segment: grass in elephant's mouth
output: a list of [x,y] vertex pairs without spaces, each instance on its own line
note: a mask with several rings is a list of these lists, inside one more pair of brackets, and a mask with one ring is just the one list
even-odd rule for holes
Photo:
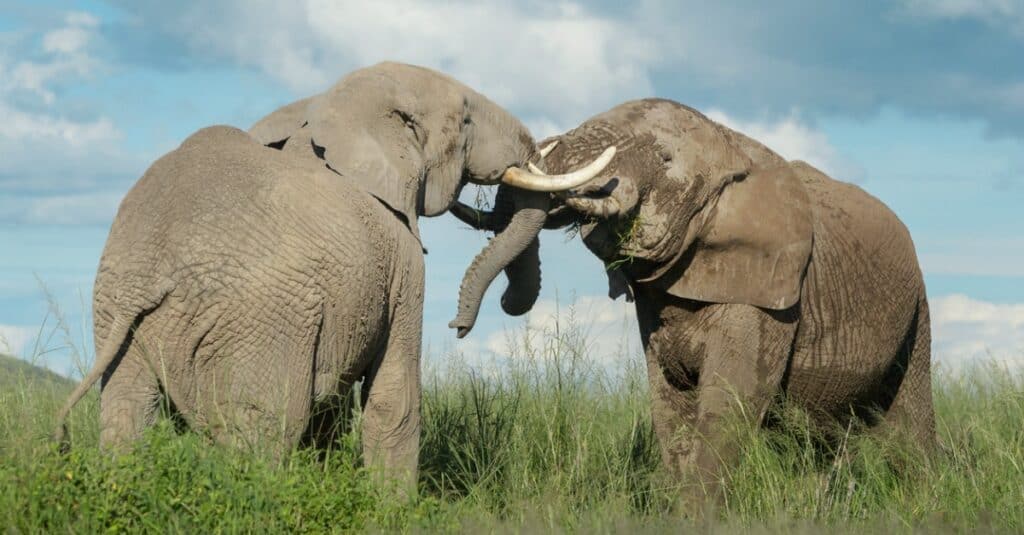
[[[395,503],[358,468],[358,430],[346,436],[326,457],[299,450],[277,467],[229,450],[211,447],[196,434],[177,434],[168,422],[152,430],[133,453],[114,459],[97,452],[97,396],[92,395],[74,412],[71,427],[75,442],[71,455],[62,456],[45,440],[55,412],[70,387],[65,382],[41,380],[33,374],[4,368],[5,388],[0,394],[0,523],[17,532],[57,531],[244,532],[336,531],[358,529],[456,531],[680,531],[680,521],[670,511],[674,493],[664,480],[649,417],[645,375],[638,355],[623,356],[627,369],[615,378],[588,357],[579,326],[561,324],[558,329],[521,337],[511,361],[485,369],[452,363],[442,372],[425,374],[420,496],[407,504]],[[1024,377],[983,367],[958,376],[945,375],[935,379],[938,428],[945,453],[925,463],[894,439],[850,436],[835,455],[825,455],[794,408],[781,411],[782,430],[741,434],[744,451],[717,521],[722,530],[763,527],[770,531],[934,530],[1018,532],[1024,529]]]

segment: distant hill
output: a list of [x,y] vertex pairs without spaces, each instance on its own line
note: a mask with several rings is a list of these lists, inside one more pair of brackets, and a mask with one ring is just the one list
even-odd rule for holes
[[5,389],[9,386],[25,383],[41,383],[52,386],[73,388],[76,382],[44,368],[39,367],[15,357],[0,354],[0,389]]

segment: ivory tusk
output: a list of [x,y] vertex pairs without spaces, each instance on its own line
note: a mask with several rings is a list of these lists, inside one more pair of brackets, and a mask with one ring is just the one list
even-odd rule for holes
[[610,163],[616,152],[616,146],[609,146],[599,157],[585,167],[569,173],[560,175],[548,175],[524,170],[517,167],[511,167],[506,170],[501,179],[502,183],[528,190],[546,192],[557,192],[572,189],[589,181],[598,175]]
[[558,145],[559,141],[557,139],[551,143],[546,147],[539,151],[541,158],[545,157]]

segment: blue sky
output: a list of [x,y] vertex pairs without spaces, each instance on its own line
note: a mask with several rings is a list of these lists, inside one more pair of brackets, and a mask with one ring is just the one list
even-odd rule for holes
[[[659,95],[686,103],[758,139],[789,158],[807,159],[840,179],[855,182],[890,205],[911,230],[924,270],[932,304],[935,358],[952,366],[983,355],[1024,363],[1024,97],[1024,0],[913,0],[811,3],[779,0],[766,12],[754,2],[643,1],[624,7],[619,3],[452,1],[181,1],[0,1],[0,335],[12,351],[24,355],[67,343],[47,312],[55,302],[63,312],[75,343],[89,346],[91,282],[108,229],[120,198],[151,162],[200,127],[221,122],[245,128],[277,106],[319,91],[350,70],[389,58],[441,69],[483,92],[522,118],[538,137],[563,131],[627,99]],[[543,299],[528,319],[503,317],[497,302],[503,282],[494,285],[472,335],[458,343],[445,324],[454,315],[458,281],[486,237],[445,216],[420,222],[429,251],[424,342],[434,363],[455,351],[469,357],[503,354],[506,330],[550,328],[575,301],[574,319],[589,329],[593,354],[609,362],[637,356],[634,320],[628,304],[608,301],[600,264],[577,242],[556,231],[542,235]],[[49,352],[45,363],[61,372],[70,370],[67,350]],[[49,342],[35,344],[40,331]]]

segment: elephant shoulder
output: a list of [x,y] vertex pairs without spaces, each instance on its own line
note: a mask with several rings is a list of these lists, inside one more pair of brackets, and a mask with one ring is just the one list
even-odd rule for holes
[[[916,266],[916,255],[909,230],[892,209],[880,200],[857,185],[833,179],[818,169],[803,161],[795,161],[789,164],[801,181],[810,198],[815,222],[815,233],[821,236],[822,246],[829,247],[841,243],[852,249],[844,254],[872,255],[880,261],[884,258],[894,257],[894,262]],[[831,239],[842,235],[842,240]]]

